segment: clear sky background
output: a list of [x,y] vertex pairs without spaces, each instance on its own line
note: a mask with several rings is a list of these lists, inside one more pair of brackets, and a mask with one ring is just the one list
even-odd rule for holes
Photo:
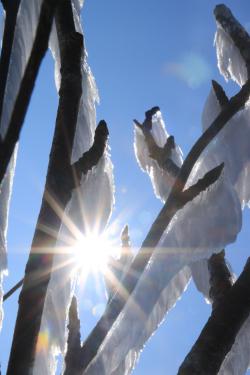
[[[145,111],[155,105],[159,105],[165,119],[168,132],[174,135],[185,156],[201,132],[201,113],[213,79],[217,79],[231,96],[238,88],[233,84],[225,84],[223,77],[219,75],[213,43],[216,27],[212,9],[217,3],[213,0],[166,1],[130,0],[125,1],[109,0],[85,0],[83,15],[86,45],[89,55],[89,63],[95,76],[99,90],[101,101],[97,109],[98,120],[104,118],[109,125],[111,151],[115,177],[116,191],[116,202],[111,222],[117,221],[118,233],[124,224],[129,223],[132,245],[136,248],[140,245],[162,205],[154,196],[149,178],[139,168],[136,162],[133,149],[133,129],[132,118],[143,120]],[[54,65],[49,52],[41,68],[21,138],[11,206],[8,241],[9,253],[9,275],[4,282],[5,292],[22,278],[40,206],[55,121],[58,99],[54,83]],[[174,375],[185,356],[195,341],[211,310],[202,297],[191,283],[185,294],[147,345],[134,372],[135,375]],[[80,309],[83,336],[88,333],[104,307],[103,290],[93,291],[93,282],[89,282],[82,291]],[[0,341],[0,359],[4,374],[6,368],[16,314],[18,292],[4,304],[5,312],[5,319]],[[236,243],[228,248],[228,257],[235,273],[239,274],[248,256],[250,239],[249,228],[250,213],[245,211],[243,229]],[[225,2],[244,26],[250,31],[250,7],[249,0],[234,1]]]

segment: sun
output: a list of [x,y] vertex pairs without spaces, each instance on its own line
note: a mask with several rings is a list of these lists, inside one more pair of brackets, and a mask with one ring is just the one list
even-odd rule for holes
[[115,248],[110,240],[104,235],[100,235],[96,233],[90,233],[85,236],[82,236],[78,239],[73,247],[74,259],[76,267],[81,273],[85,274],[89,272],[105,272],[109,261],[111,257],[115,256]]

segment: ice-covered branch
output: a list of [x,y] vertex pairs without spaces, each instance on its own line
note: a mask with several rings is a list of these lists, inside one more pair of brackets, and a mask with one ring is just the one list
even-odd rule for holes
[[[63,211],[72,194],[72,178],[71,157],[80,100],[82,91],[81,80],[81,60],[83,44],[83,36],[76,32],[72,21],[70,33],[67,24],[67,17],[73,18],[70,0],[62,0],[55,15],[57,20],[65,19],[65,30],[63,21],[60,25],[61,38],[59,40],[61,55],[65,57],[62,61],[62,78],[59,103],[55,131],[46,180],[45,190],[29,257],[25,272],[24,282],[19,301],[19,307],[7,373],[13,375],[17,374],[23,375],[33,371],[35,352],[40,327],[47,289],[51,274],[53,262],[53,249],[57,240],[57,235],[61,225]],[[48,28],[42,23],[40,27],[44,27],[43,32],[46,36],[43,47],[47,46]],[[51,6],[44,2],[46,12],[50,12]],[[45,231],[44,228],[49,228],[53,231]]]
[[[22,0],[19,9],[20,14],[19,21],[15,29],[15,38],[13,44],[11,59],[11,64],[8,65],[8,79],[11,79],[5,83],[5,88],[4,97],[6,97],[6,104],[4,98],[2,98],[3,102],[2,107],[0,135],[1,133],[0,152],[0,181],[2,181],[11,157],[13,153],[15,145],[18,140],[38,72],[42,60],[48,48],[48,42],[55,10],[57,4],[60,0],[37,0],[33,2]],[[31,4],[34,9],[32,26],[36,25],[31,31],[29,35],[25,35],[25,21],[30,23],[30,19],[26,19],[29,13]],[[22,45],[26,53],[19,50]],[[26,55],[29,50],[30,54]],[[12,100],[8,100],[11,96]]]
[[[214,14],[220,28],[217,32],[216,40],[224,37],[224,46],[228,48],[227,52],[223,47],[223,43],[221,43],[221,50],[218,48],[217,52],[219,56],[219,66],[223,73],[224,72],[227,78],[234,76],[236,77],[237,81],[243,83],[244,79],[246,80],[245,74],[240,73],[244,68],[244,64],[247,71],[248,79],[250,76],[250,37],[246,31],[242,26],[236,19],[231,12],[229,8],[222,4],[215,7]],[[237,59],[237,55],[239,52],[243,60],[243,64]],[[226,34],[226,36],[221,35],[221,30],[223,30]],[[231,40],[227,39],[230,38]]]
[[[128,299],[135,287],[151,257],[165,230],[177,211],[181,208],[179,204],[180,194],[183,190],[189,176],[194,165],[205,148],[212,141],[231,118],[243,107],[249,96],[250,90],[250,80],[242,88],[239,93],[229,100],[228,104],[223,109],[210,126],[194,145],[184,162],[179,174],[162,210],[153,224],[136,257],[135,257],[124,278],[122,287],[119,287],[117,293],[110,302],[103,316],[97,324],[90,335],[86,340],[82,349],[82,369],[85,369],[95,357],[99,348],[113,324],[124,307]],[[126,294],[124,294],[123,290],[126,290]]]
[[103,119],[98,125],[95,131],[95,135],[93,144],[89,150],[85,152],[81,158],[72,165],[72,167],[76,174],[77,180],[74,187],[79,186],[82,175],[85,174],[95,166],[96,166],[99,161],[104,154],[105,149],[107,145],[108,134],[108,130],[106,122]]
[[121,236],[121,254],[119,259],[114,259],[112,256],[109,261],[108,268],[104,276],[105,280],[106,288],[108,296],[108,301],[110,301],[117,290],[118,284],[122,284],[122,280],[125,274],[133,259],[133,256],[130,244],[130,238],[129,234],[128,225],[126,225],[122,231]]
[[249,258],[243,271],[235,283],[227,293],[220,301],[217,306],[213,311],[211,316],[202,331],[198,339],[181,366],[178,373],[180,375],[188,375],[217,374],[226,355],[230,350],[241,327],[247,319],[250,312],[250,260]]
[[77,304],[77,300],[75,296],[73,296],[69,310],[68,334],[67,347],[65,358],[65,366],[64,375],[72,375],[76,374],[79,367],[78,363],[79,359],[81,344],[80,325],[80,321],[78,317]]
[[13,44],[14,36],[15,29],[18,11],[21,0],[14,0],[12,1],[2,1],[3,6],[5,10],[5,23],[2,43],[2,47],[0,61],[0,118],[1,118],[3,103],[7,79],[10,62],[11,53]]

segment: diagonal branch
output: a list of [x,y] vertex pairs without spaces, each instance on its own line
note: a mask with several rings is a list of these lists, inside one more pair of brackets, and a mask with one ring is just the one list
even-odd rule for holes
[[[81,370],[86,369],[90,363],[95,357],[101,344],[102,344],[107,334],[125,305],[129,297],[133,291],[139,279],[150,259],[163,233],[178,210],[182,207],[178,204],[180,196],[194,165],[203,151],[232,117],[243,107],[248,99],[250,92],[250,81],[248,81],[235,96],[230,99],[228,103],[211,125],[200,137],[192,148],[184,162],[177,177],[176,181],[164,206],[156,219],[152,225],[143,243],[141,248],[132,263],[124,277],[122,287],[118,287],[118,291],[114,296],[107,307],[104,314],[99,321],[83,345],[81,354],[82,356]],[[122,288],[126,290],[127,296],[122,293]]]
[[241,327],[249,315],[250,311],[250,258],[249,258],[243,271],[235,283],[223,298],[219,301],[217,306],[212,312],[211,316],[202,331],[199,337],[190,352],[186,357],[179,370],[178,375],[196,375],[217,374],[226,355],[230,350]]
[[[19,90],[12,113],[11,118],[4,141],[0,142],[0,184],[4,176],[12,154],[16,143],[18,141],[21,130],[29,103],[36,79],[41,62],[47,50],[49,37],[52,25],[53,18],[56,7],[59,0],[44,0],[41,7],[40,17],[32,50],[24,74]],[[9,59],[9,55],[11,51],[9,48],[5,50],[7,55],[4,61],[4,74],[7,74]],[[3,75],[3,80],[0,87],[0,95],[3,95],[6,83],[6,79]],[[16,3],[13,0],[7,3]],[[6,43],[11,42],[7,39]],[[13,28],[14,21],[11,24]],[[11,33],[15,33],[13,29]]]

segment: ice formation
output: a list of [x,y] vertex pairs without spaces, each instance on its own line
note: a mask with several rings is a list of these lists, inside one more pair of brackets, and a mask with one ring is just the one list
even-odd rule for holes
[[[159,167],[158,163],[150,157],[148,148],[142,130],[135,126],[135,140],[134,145],[135,153],[138,163],[143,171],[145,171],[149,176],[156,196],[163,201],[165,201],[175,180],[175,178],[168,172]],[[162,116],[160,110],[153,116],[152,123],[152,128],[151,132],[156,143],[159,147],[163,147],[169,137],[163,121]],[[180,167],[183,161],[182,157],[182,153],[179,147],[177,145],[176,148],[172,151],[171,155],[171,159]]]
[[7,243],[6,238],[7,234],[8,220],[9,207],[12,190],[13,181],[16,161],[17,149],[17,145],[12,156],[7,170],[3,180],[0,186],[0,331],[2,326],[3,313],[2,304],[3,293],[2,284],[4,274],[7,272]]
[[217,26],[217,31],[215,37],[215,43],[217,56],[218,66],[220,72],[224,77],[227,80],[231,79],[235,81],[238,85],[242,86],[246,82],[247,78],[247,72],[246,65],[241,55],[239,49],[235,45],[231,38],[223,29],[219,23]]
[[3,108],[0,125],[0,135],[4,138],[9,125],[15,102],[26,67],[32,48],[36,33],[41,7],[43,0],[22,0],[19,7],[12,49],[11,53],[9,69],[7,79],[5,93],[3,103]]
[[[58,242],[59,249],[65,246],[65,238],[83,234],[92,229],[99,232],[103,231],[110,217],[114,202],[113,166],[107,149],[103,156],[94,168],[82,177],[80,187],[73,192],[72,197],[65,211],[65,219],[60,231]],[[56,358],[59,353],[64,353],[66,340],[66,325],[68,310],[77,276],[77,270],[73,253],[64,252],[54,255],[54,270],[49,285],[43,315],[40,335],[48,335],[48,346],[39,351],[39,339],[34,371],[34,375],[53,375],[56,370]],[[95,103],[98,99],[98,94],[93,76],[86,60],[86,49],[83,56],[82,77],[82,83],[83,93],[81,98],[72,153],[72,163],[78,160],[92,145],[96,123]],[[60,57],[56,29],[54,25],[50,41],[50,47],[55,60],[55,78],[57,90],[60,86]],[[80,21],[80,12],[83,1],[74,0],[72,3],[76,30],[82,33]]]

